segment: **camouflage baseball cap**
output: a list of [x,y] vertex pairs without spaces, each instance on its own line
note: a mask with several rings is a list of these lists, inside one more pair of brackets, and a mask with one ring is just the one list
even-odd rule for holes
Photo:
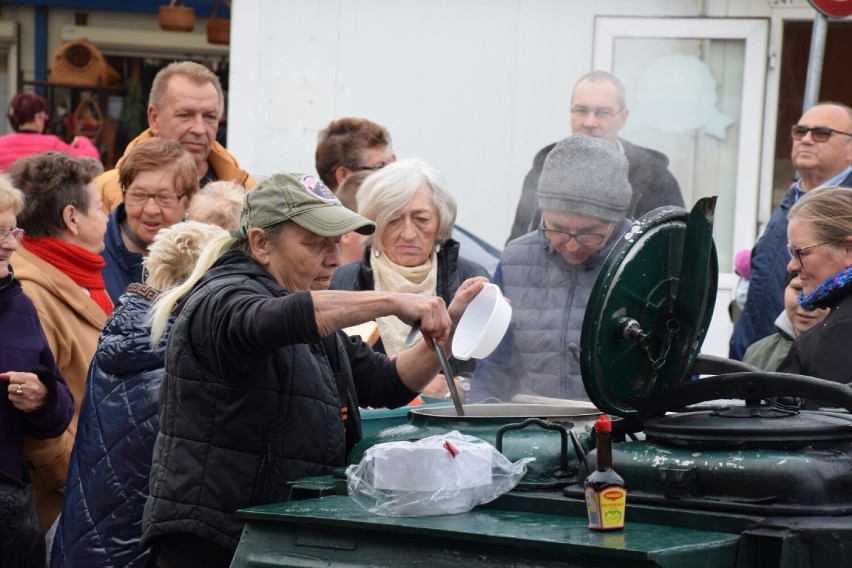
[[354,230],[361,234],[372,234],[376,227],[373,222],[344,207],[331,191],[316,176],[294,173],[278,173],[262,179],[255,188],[247,192],[240,217],[240,233],[246,237],[251,228],[265,228],[289,220],[318,235],[337,237]]

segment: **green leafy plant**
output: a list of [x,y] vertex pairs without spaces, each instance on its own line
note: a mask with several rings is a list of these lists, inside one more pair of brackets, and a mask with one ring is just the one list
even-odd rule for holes
[[141,82],[138,77],[130,76],[124,80],[123,84],[125,92],[121,118],[130,138],[134,138],[144,130],[145,107],[143,99]]

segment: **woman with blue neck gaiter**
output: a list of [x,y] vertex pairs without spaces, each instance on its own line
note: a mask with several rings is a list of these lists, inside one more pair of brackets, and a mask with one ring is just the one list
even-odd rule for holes
[[[790,259],[786,270],[799,274],[803,287],[799,302],[805,309],[830,308],[830,312],[823,322],[797,338],[777,371],[802,374],[843,383],[852,383],[852,351],[849,346],[852,335],[852,188],[826,187],[811,190],[792,207],[788,214],[788,248]],[[809,399],[805,407],[812,408],[830,405]]]

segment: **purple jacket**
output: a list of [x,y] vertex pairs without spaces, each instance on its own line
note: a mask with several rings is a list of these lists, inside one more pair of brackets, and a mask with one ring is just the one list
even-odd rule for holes
[[41,439],[56,437],[62,434],[72,419],[74,409],[73,398],[57,366],[33,304],[14,277],[0,278],[0,371],[35,372],[48,389],[47,404],[33,413],[24,413],[15,408],[9,400],[6,381],[0,382],[0,431],[2,435],[0,446],[0,470],[18,479],[23,479],[23,449],[25,436]]

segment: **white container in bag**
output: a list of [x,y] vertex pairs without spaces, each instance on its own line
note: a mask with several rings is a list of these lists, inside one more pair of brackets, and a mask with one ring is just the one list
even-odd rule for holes
[[350,465],[346,470],[348,492],[351,498],[371,513],[394,517],[454,514],[468,511],[477,505],[487,503],[515,487],[526,472],[526,464],[535,458],[523,458],[514,464],[484,440],[454,431],[412,442],[389,442],[375,445],[367,450],[359,463]]

